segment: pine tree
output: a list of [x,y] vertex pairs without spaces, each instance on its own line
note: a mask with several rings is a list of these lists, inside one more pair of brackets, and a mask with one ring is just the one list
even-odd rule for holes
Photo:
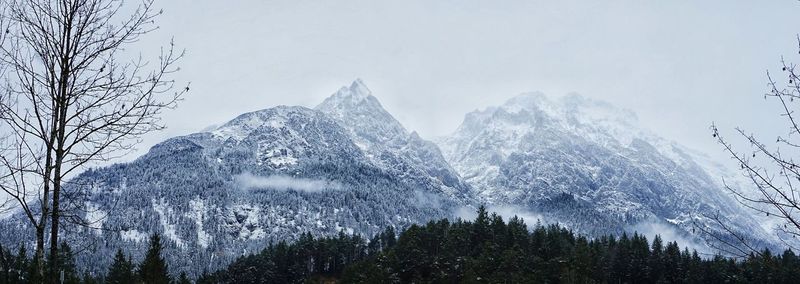
[[80,283],[80,278],[78,274],[71,248],[66,242],[62,242],[59,249],[56,257],[52,258],[48,258],[55,262],[51,263],[47,263],[48,269],[52,270],[50,275],[56,275],[59,279],[63,278],[63,281],[58,281],[61,283],[75,284]]
[[391,226],[387,226],[386,230],[381,234],[381,250],[386,250],[394,246],[396,242],[397,237],[393,227]]
[[585,237],[581,236],[576,241],[574,250],[572,258],[572,270],[577,274],[576,278],[570,279],[574,282],[586,283],[590,282],[588,277],[591,275],[590,270],[592,265],[592,261],[588,242]]
[[5,284],[10,283],[10,268],[11,270],[10,264],[11,256],[10,252],[6,252],[6,251],[0,242],[0,283]]
[[485,206],[481,205],[477,211],[478,214],[474,222],[472,236],[471,245],[473,249],[473,254],[479,254],[481,250],[483,250],[483,242],[489,238],[489,229],[490,221],[488,213]]
[[643,283],[647,281],[647,278],[650,273],[650,268],[648,265],[648,259],[650,255],[649,245],[645,236],[634,233],[632,240],[631,238],[630,263],[629,270],[631,274],[631,281],[634,283]]
[[664,251],[662,239],[659,235],[656,235],[652,243],[650,256],[649,263],[650,270],[649,275],[650,282],[656,282],[662,279],[664,272]]
[[[211,284],[215,283],[213,278],[215,278],[206,271],[204,271],[197,279],[196,284]],[[227,271],[221,271],[220,274],[228,273],[227,272]]]
[[25,253],[24,247],[21,247],[20,253],[19,260],[20,267],[18,271],[19,273],[20,283],[44,283],[44,279],[42,277],[38,272],[40,267],[45,268],[46,263],[40,263],[38,259],[34,258],[29,261]]
[[182,271],[176,283],[177,284],[191,284],[191,282],[188,277],[186,273]]
[[20,245],[17,255],[13,264],[13,273],[10,274],[11,283],[29,283],[30,275],[35,270],[28,259],[26,250],[24,245]]
[[135,282],[133,269],[133,265],[130,259],[126,258],[124,254],[121,249],[116,252],[115,257],[106,277],[106,283],[111,284],[131,284]]
[[97,276],[96,277],[87,272],[85,272],[83,278],[82,284],[97,284],[101,283]]
[[166,263],[161,254],[162,248],[161,239],[158,234],[153,234],[150,239],[150,245],[145,257],[145,258],[139,266],[138,272],[139,280],[148,284],[170,284],[170,278],[168,274],[168,268]]
[[680,249],[676,242],[668,242],[664,252],[664,274],[665,280],[671,283],[678,283],[682,278],[681,258],[681,254]]

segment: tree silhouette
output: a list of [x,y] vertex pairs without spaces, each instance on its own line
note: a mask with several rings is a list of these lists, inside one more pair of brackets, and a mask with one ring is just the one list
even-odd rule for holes
[[134,272],[134,268],[131,260],[125,256],[121,249],[117,251],[117,252],[106,276],[105,282],[109,284],[130,284],[135,283]]
[[142,263],[139,265],[137,273],[140,281],[150,284],[169,284],[170,282],[167,265],[162,255],[162,248],[161,239],[158,234],[153,234],[150,238],[150,243],[149,248]]

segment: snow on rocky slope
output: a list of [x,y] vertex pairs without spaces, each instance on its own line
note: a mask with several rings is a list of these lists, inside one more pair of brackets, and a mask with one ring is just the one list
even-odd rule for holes
[[618,233],[639,228],[644,224],[658,224],[673,228],[686,238],[708,242],[714,241],[694,226],[718,232],[721,228],[710,217],[718,215],[737,231],[769,243],[775,242],[765,230],[721,188],[719,173],[728,171],[699,154],[640,127],[633,112],[572,94],[553,100],[540,93],[528,93],[512,98],[502,105],[468,113],[455,133],[437,141],[448,161],[472,188],[472,194],[477,200],[498,206],[511,206],[541,214],[549,221],[562,223],[579,231],[594,234]]
[[357,79],[348,87],[343,87],[315,108],[333,118],[349,132],[355,143],[366,155],[370,161],[384,168],[401,177],[412,179],[421,184],[440,188],[444,194],[461,201],[469,201],[470,197],[465,195],[467,187],[443,157],[438,147],[432,142],[423,139],[415,132],[410,133],[390,114],[386,112],[361,79]]
[[[149,233],[164,235],[166,255],[173,271],[185,271],[194,275],[219,268],[242,254],[258,251],[271,242],[294,239],[306,231],[316,235],[334,235],[340,232],[369,235],[388,226],[399,228],[433,219],[452,217],[465,208],[471,210],[480,203],[503,207],[506,212],[539,216],[589,234],[618,233],[649,222],[668,226],[695,240],[703,237],[692,232],[693,224],[716,229],[708,216],[717,212],[738,229],[766,241],[768,235],[721,191],[709,160],[637,126],[635,113],[573,95],[552,101],[541,94],[524,94],[503,105],[469,113],[456,132],[435,144],[406,129],[385,110],[360,79],[334,93],[315,108],[279,106],[240,115],[219,127],[167,140],[152,147],[148,153],[131,162],[88,170],[69,182],[65,190],[82,195],[84,207],[70,212],[93,221],[94,229],[65,226],[67,238],[86,252],[78,255],[79,266],[104,271],[118,247],[141,258]],[[30,230],[17,214],[0,222],[2,243],[29,243]]]
[[[350,87],[337,92],[316,110],[303,107],[280,106],[243,114],[217,128],[207,131],[169,139],[152,147],[148,153],[131,162],[86,171],[73,180],[68,190],[88,193],[84,204],[91,204],[94,210],[84,217],[103,220],[94,224],[102,229],[89,234],[82,228],[69,228],[68,238],[77,245],[87,245],[90,253],[80,254],[77,259],[81,266],[104,271],[119,246],[139,258],[144,252],[148,235],[156,232],[164,235],[166,255],[172,271],[186,271],[193,275],[219,268],[242,254],[259,251],[271,242],[296,239],[303,232],[329,236],[344,232],[369,236],[391,225],[399,229],[409,225],[452,216],[453,210],[465,204],[467,188],[446,162],[435,145],[407,131],[384,110],[358,80]],[[20,236],[29,236],[29,228],[13,220],[0,223],[4,243],[21,243]]]

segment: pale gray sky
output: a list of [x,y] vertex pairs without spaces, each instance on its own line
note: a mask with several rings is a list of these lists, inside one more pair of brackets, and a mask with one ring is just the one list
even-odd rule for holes
[[136,44],[147,54],[174,37],[177,45],[188,50],[178,79],[192,81],[192,89],[179,108],[164,115],[168,130],[147,136],[140,150],[169,137],[198,131],[209,125],[222,123],[242,113],[282,104],[313,107],[339,88],[360,76],[387,109],[410,130],[416,130],[425,138],[451,133],[460,123],[466,112],[500,103],[517,94],[528,91],[541,91],[552,96],[574,91],[588,97],[603,100],[637,112],[642,123],[658,133],[690,147],[714,154],[720,151],[711,139],[708,125],[715,120],[723,129],[739,125],[755,130],[761,129],[772,136],[779,121],[763,119],[774,115],[775,105],[760,96],[766,91],[766,69],[778,70],[781,55],[798,61],[796,33],[800,32],[800,2],[789,0],[757,1],[366,1],[272,1],[158,0],[165,13],[157,22],[162,27]]

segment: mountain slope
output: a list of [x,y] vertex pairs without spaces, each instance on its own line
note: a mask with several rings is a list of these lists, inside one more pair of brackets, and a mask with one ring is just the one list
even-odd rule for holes
[[[172,138],[153,146],[148,153],[131,162],[85,171],[65,185],[65,194],[77,198],[67,205],[68,214],[87,220],[92,228],[64,225],[66,239],[86,253],[78,254],[78,265],[103,272],[119,247],[139,258],[144,253],[148,234],[164,234],[166,255],[173,272],[187,271],[191,276],[221,267],[240,255],[262,249],[273,241],[297,239],[304,231],[319,236],[332,236],[341,232],[371,235],[389,226],[397,228],[453,216],[480,203],[511,207],[516,215],[530,210],[544,217],[546,222],[558,222],[581,232],[596,235],[641,229],[641,224],[654,224],[676,230],[689,239],[702,239],[694,226],[720,230],[709,217],[718,212],[723,220],[758,240],[770,239],[752,217],[746,215],[720,190],[714,177],[709,167],[714,164],[681,146],[661,138],[637,126],[635,114],[574,95],[553,101],[540,94],[527,94],[512,99],[500,106],[468,114],[456,132],[435,144],[406,129],[385,110],[360,79],[340,89],[315,108],[281,106],[243,114],[220,126],[203,132]],[[29,243],[30,229],[18,214],[0,222],[0,238],[4,244]]]
[[469,113],[455,133],[438,141],[447,159],[473,189],[473,194],[478,200],[496,205],[511,205],[542,214],[550,221],[560,222],[580,231],[595,234],[617,233],[630,230],[644,224],[657,224],[677,228],[685,237],[712,240],[696,231],[694,225],[713,230],[721,229],[710,217],[718,214],[736,230],[761,240],[770,239],[769,235],[729,197],[724,194],[720,186],[684,147],[661,138],[639,127],[635,113],[615,108],[607,103],[593,101],[574,94],[552,100],[537,92],[512,98],[503,105]]
[[[391,226],[400,229],[408,225],[451,216],[453,209],[461,205],[450,197],[459,187],[458,177],[451,172],[435,145],[412,137],[398,124],[399,132],[383,134],[381,142],[392,141],[392,146],[363,149],[357,145],[366,137],[340,126],[346,117],[335,119],[322,112],[302,107],[281,106],[241,115],[213,130],[169,139],[152,147],[148,153],[132,162],[86,171],[71,181],[66,190],[85,196],[81,208],[72,208],[71,212],[92,221],[92,229],[65,225],[67,239],[77,247],[87,248],[87,253],[78,255],[79,265],[102,273],[110,262],[116,248],[122,248],[139,258],[144,252],[148,234],[157,233],[164,235],[166,256],[174,273],[185,271],[192,275],[215,270],[243,254],[260,250],[271,242],[297,239],[304,231],[319,236],[333,236],[340,232],[370,235]],[[0,223],[4,243],[19,243],[30,233],[24,223],[20,221]],[[438,154],[443,172],[423,170],[412,157]],[[395,121],[384,112],[386,120]]]
[[386,112],[361,79],[357,79],[348,87],[343,87],[337,92],[325,100],[315,108],[333,118],[350,133],[356,144],[367,156],[373,163],[390,170],[393,174],[414,180],[422,186],[438,188],[445,194],[457,200],[468,202],[472,198],[467,195],[468,185],[462,182],[458,175],[445,160],[438,147],[432,142],[423,139],[415,132],[409,133],[393,116]]

